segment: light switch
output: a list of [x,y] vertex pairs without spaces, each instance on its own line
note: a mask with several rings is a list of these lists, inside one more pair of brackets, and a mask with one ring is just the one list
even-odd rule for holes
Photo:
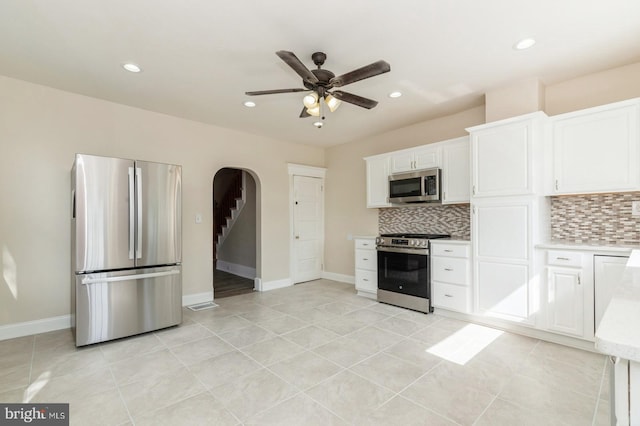
[[632,204],[632,216],[640,216],[640,201],[633,201]]
[[195,223],[197,224],[201,224],[202,222],[202,215],[198,213],[198,214],[195,215]]

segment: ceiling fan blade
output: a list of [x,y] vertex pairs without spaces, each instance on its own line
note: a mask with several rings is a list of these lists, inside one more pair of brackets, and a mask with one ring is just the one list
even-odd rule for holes
[[319,82],[318,78],[300,61],[294,53],[287,51],[279,51],[275,53],[286,63],[299,75],[303,78],[304,81],[311,84],[315,84]]
[[245,92],[246,95],[250,96],[263,95],[272,94],[287,93],[300,92],[309,91],[309,89],[301,88],[294,88],[290,89],[279,89],[273,90],[253,91]]
[[300,114],[299,118],[306,118],[312,116],[307,112],[307,108],[305,107],[304,106]]
[[350,93],[338,90],[336,91],[330,92],[334,97],[342,101],[356,105],[367,109],[371,109],[378,105],[377,101],[366,98]]
[[340,87],[361,80],[385,73],[390,71],[390,65],[385,61],[381,60],[342,75],[333,78],[328,82],[334,87]]

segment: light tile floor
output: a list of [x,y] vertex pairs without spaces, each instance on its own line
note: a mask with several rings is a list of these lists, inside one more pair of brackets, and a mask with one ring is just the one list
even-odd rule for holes
[[199,312],[185,311],[182,326],[121,340],[76,349],[69,329],[0,342],[0,402],[70,402],[71,425],[199,425],[492,425],[608,425],[608,377],[603,356],[433,315],[426,315],[382,304],[355,295],[353,285],[321,280],[263,293],[254,293],[217,300],[219,307]]

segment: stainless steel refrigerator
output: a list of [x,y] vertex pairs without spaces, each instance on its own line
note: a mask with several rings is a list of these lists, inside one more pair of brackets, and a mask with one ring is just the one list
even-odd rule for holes
[[71,173],[72,290],[71,294],[72,322],[77,346],[81,346],[142,333],[179,324],[182,320],[181,241],[181,166],[133,160],[77,154]]

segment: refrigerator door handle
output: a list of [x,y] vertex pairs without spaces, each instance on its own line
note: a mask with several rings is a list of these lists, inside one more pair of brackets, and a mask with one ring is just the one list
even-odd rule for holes
[[136,189],[137,211],[137,217],[136,226],[137,230],[136,253],[136,259],[142,258],[142,193],[142,180],[141,173],[142,169],[137,167],[136,170]]
[[134,201],[135,197],[134,178],[134,168],[129,166],[128,170],[128,174],[129,200],[129,259],[134,259],[135,233],[135,206]]
[[148,278],[152,278],[180,274],[180,270],[176,269],[168,271],[149,273],[133,275],[119,276],[110,277],[104,278],[86,278],[81,281],[82,285],[113,282],[132,280],[136,280]]

